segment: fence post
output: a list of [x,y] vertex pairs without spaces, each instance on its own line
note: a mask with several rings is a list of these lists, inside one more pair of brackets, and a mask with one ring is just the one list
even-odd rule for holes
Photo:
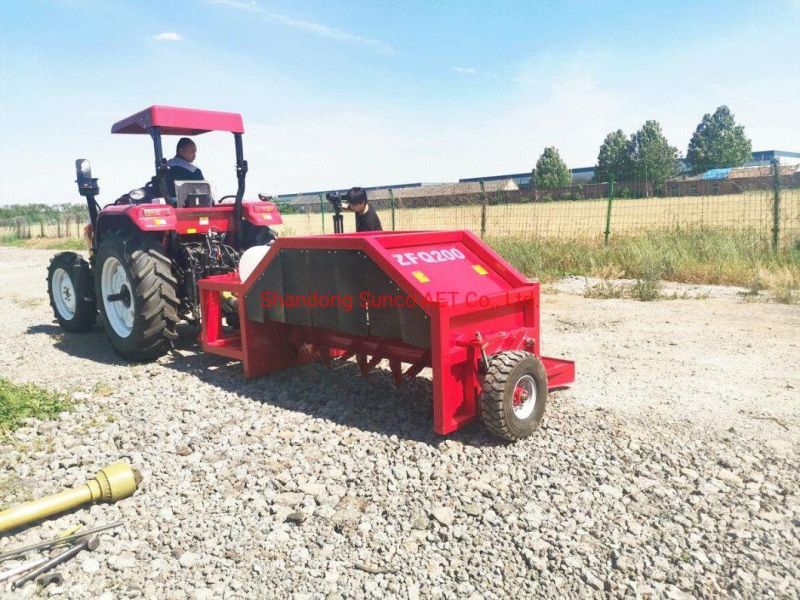
[[608,201],[607,204],[606,225],[604,234],[605,244],[607,246],[609,242],[611,221],[612,206],[614,195],[614,179],[612,175],[609,179]]
[[486,229],[486,221],[487,203],[485,191],[484,180],[479,181],[481,193],[481,213],[480,236],[482,240],[485,237]]
[[323,194],[319,193],[320,206],[321,218],[322,233],[324,234],[325,232],[325,220],[324,201]]
[[777,252],[779,249],[780,235],[780,196],[781,188],[780,167],[778,159],[773,159],[772,164],[774,179],[773,219],[772,238],[772,248],[773,252]]
[[391,215],[392,231],[396,231],[395,222],[395,199],[392,188],[389,189]]

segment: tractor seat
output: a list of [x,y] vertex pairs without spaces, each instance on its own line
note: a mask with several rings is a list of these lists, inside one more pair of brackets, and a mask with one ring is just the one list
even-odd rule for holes
[[210,185],[207,181],[185,181],[175,180],[175,195],[177,208],[190,208],[209,207],[213,205],[213,200]]

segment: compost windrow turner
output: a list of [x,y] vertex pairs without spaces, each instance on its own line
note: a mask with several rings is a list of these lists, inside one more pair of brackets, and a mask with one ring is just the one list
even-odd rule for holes
[[[541,421],[549,390],[574,382],[574,362],[542,356],[540,338],[540,283],[529,281],[474,235],[467,231],[381,232],[281,238],[277,240],[249,274],[242,266],[243,281],[237,272],[200,279],[203,350],[242,361],[246,377],[254,378],[315,360],[355,359],[363,375],[386,359],[397,384],[428,367],[432,369],[434,430],[441,435],[455,431],[480,415],[491,432],[511,441],[531,435]],[[238,330],[223,326],[224,308],[231,294],[238,299]]]

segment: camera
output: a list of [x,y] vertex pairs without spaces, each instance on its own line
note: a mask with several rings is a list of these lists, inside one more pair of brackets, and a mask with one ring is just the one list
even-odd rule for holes
[[326,199],[330,202],[333,207],[334,211],[333,219],[334,223],[334,233],[339,234],[344,232],[343,224],[343,217],[342,212],[343,208],[349,208],[345,203],[347,196],[338,192],[330,192],[326,194]]
[[346,195],[342,194],[338,192],[330,192],[326,194],[326,198],[332,205],[334,209],[335,213],[340,213],[342,209],[348,207],[343,203],[346,199]]

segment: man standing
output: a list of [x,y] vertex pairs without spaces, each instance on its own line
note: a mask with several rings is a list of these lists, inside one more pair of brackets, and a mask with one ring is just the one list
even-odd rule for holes
[[355,212],[356,228],[356,232],[378,231],[382,231],[382,226],[379,218],[377,214],[370,206],[367,200],[367,193],[363,188],[357,187],[353,187],[347,193],[345,197],[351,210]]

